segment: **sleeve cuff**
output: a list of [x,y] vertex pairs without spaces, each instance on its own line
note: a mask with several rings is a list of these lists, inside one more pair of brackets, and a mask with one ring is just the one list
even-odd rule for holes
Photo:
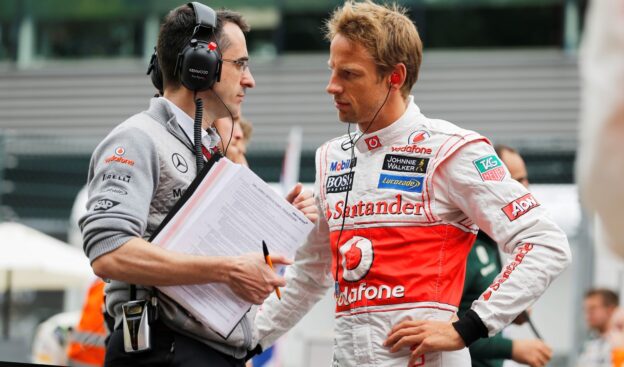
[[488,329],[483,323],[479,316],[476,312],[472,310],[468,310],[460,319],[452,324],[455,329],[463,340],[466,346],[467,347],[480,338],[484,338],[488,337]]

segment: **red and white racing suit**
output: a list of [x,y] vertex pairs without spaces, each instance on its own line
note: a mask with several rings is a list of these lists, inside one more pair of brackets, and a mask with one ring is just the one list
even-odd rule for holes
[[[553,223],[539,203],[523,186],[512,179],[487,140],[475,132],[462,129],[448,122],[425,117],[410,97],[407,109],[400,119],[384,129],[362,136],[355,145],[355,158],[351,156],[350,139],[346,135],[328,142],[317,150],[315,195],[322,214],[307,243],[298,250],[294,264],[286,270],[287,283],[281,302],[273,295],[267,300],[257,318],[261,346],[267,347],[288,330],[320,299],[334,282],[336,267],[340,295],[336,302],[334,366],[407,366],[410,352],[408,348],[394,354],[382,345],[391,327],[406,318],[450,321],[456,314],[463,288],[466,260],[479,227],[492,237],[511,258],[494,283],[471,307],[482,331],[470,330],[477,336],[494,335],[534,302],[572,259],[565,234]],[[415,366],[470,366],[469,352],[465,349],[458,351],[421,355]],[[464,327],[475,328],[475,323],[462,320]],[[345,224],[341,234],[342,221],[345,216]]]

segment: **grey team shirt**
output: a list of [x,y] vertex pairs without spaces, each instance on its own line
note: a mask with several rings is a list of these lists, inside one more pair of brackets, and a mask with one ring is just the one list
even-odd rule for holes
[[[84,251],[91,261],[118,248],[131,239],[137,237],[148,239],[196,176],[195,160],[190,141],[178,123],[166,100],[160,98],[153,98],[148,109],[131,117],[116,127],[97,147],[92,155],[88,176],[88,190],[87,213],[78,221],[83,235]],[[164,321],[171,327],[230,355],[243,356],[255,333],[249,321],[254,317],[253,313],[249,314],[226,341],[203,326],[192,320],[176,305],[160,296]],[[129,284],[112,279],[106,287],[106,305],[108,313],[115,316],[117,326],[121,321],[121,304],[129,300]],[[148,299],[150,288],[137,286],[137,299]],[[216,144],[219,138],[211,129],[211,143]]]

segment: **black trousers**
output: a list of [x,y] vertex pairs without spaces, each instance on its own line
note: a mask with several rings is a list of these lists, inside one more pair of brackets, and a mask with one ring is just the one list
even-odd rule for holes
[[158,320],[152,326],[152,348],[148,351],[134,354],[124,352],[123,329],[120,327],[111,334],[107,346],[105,362],[105,367],[134,367],[143,366],[166,367],[245,367],[244,360],[223,354],[200,342],[171,330]]

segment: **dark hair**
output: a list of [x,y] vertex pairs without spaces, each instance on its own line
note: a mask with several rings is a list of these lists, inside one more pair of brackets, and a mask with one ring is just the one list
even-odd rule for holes
[[617,294],[613,291],[605,288],[594,288],[587,291],[585,295],[585,299],[595,296],[601,296],[604,306],[618,307],[619,303],[619,298]]
[[[179,78],[175,76],[175,68],[178,55],[189,43],[191,39],[195,25],[195,13],[191,7],[187,5],[183,5],[169,12],[160,28],[157,46],[158,61],[163,77],[163,83],[165,86],[177,88],[181,85]],[[223,32],[223,27],[225,23],[235,23],[244,33],[249,32],[250,28],[248,24],[239,13],[224,9],[217,10],[217,25],[214,33],[221,53],[231,45],[230,41]],[[211,34],[208,40],[215,40]]]

